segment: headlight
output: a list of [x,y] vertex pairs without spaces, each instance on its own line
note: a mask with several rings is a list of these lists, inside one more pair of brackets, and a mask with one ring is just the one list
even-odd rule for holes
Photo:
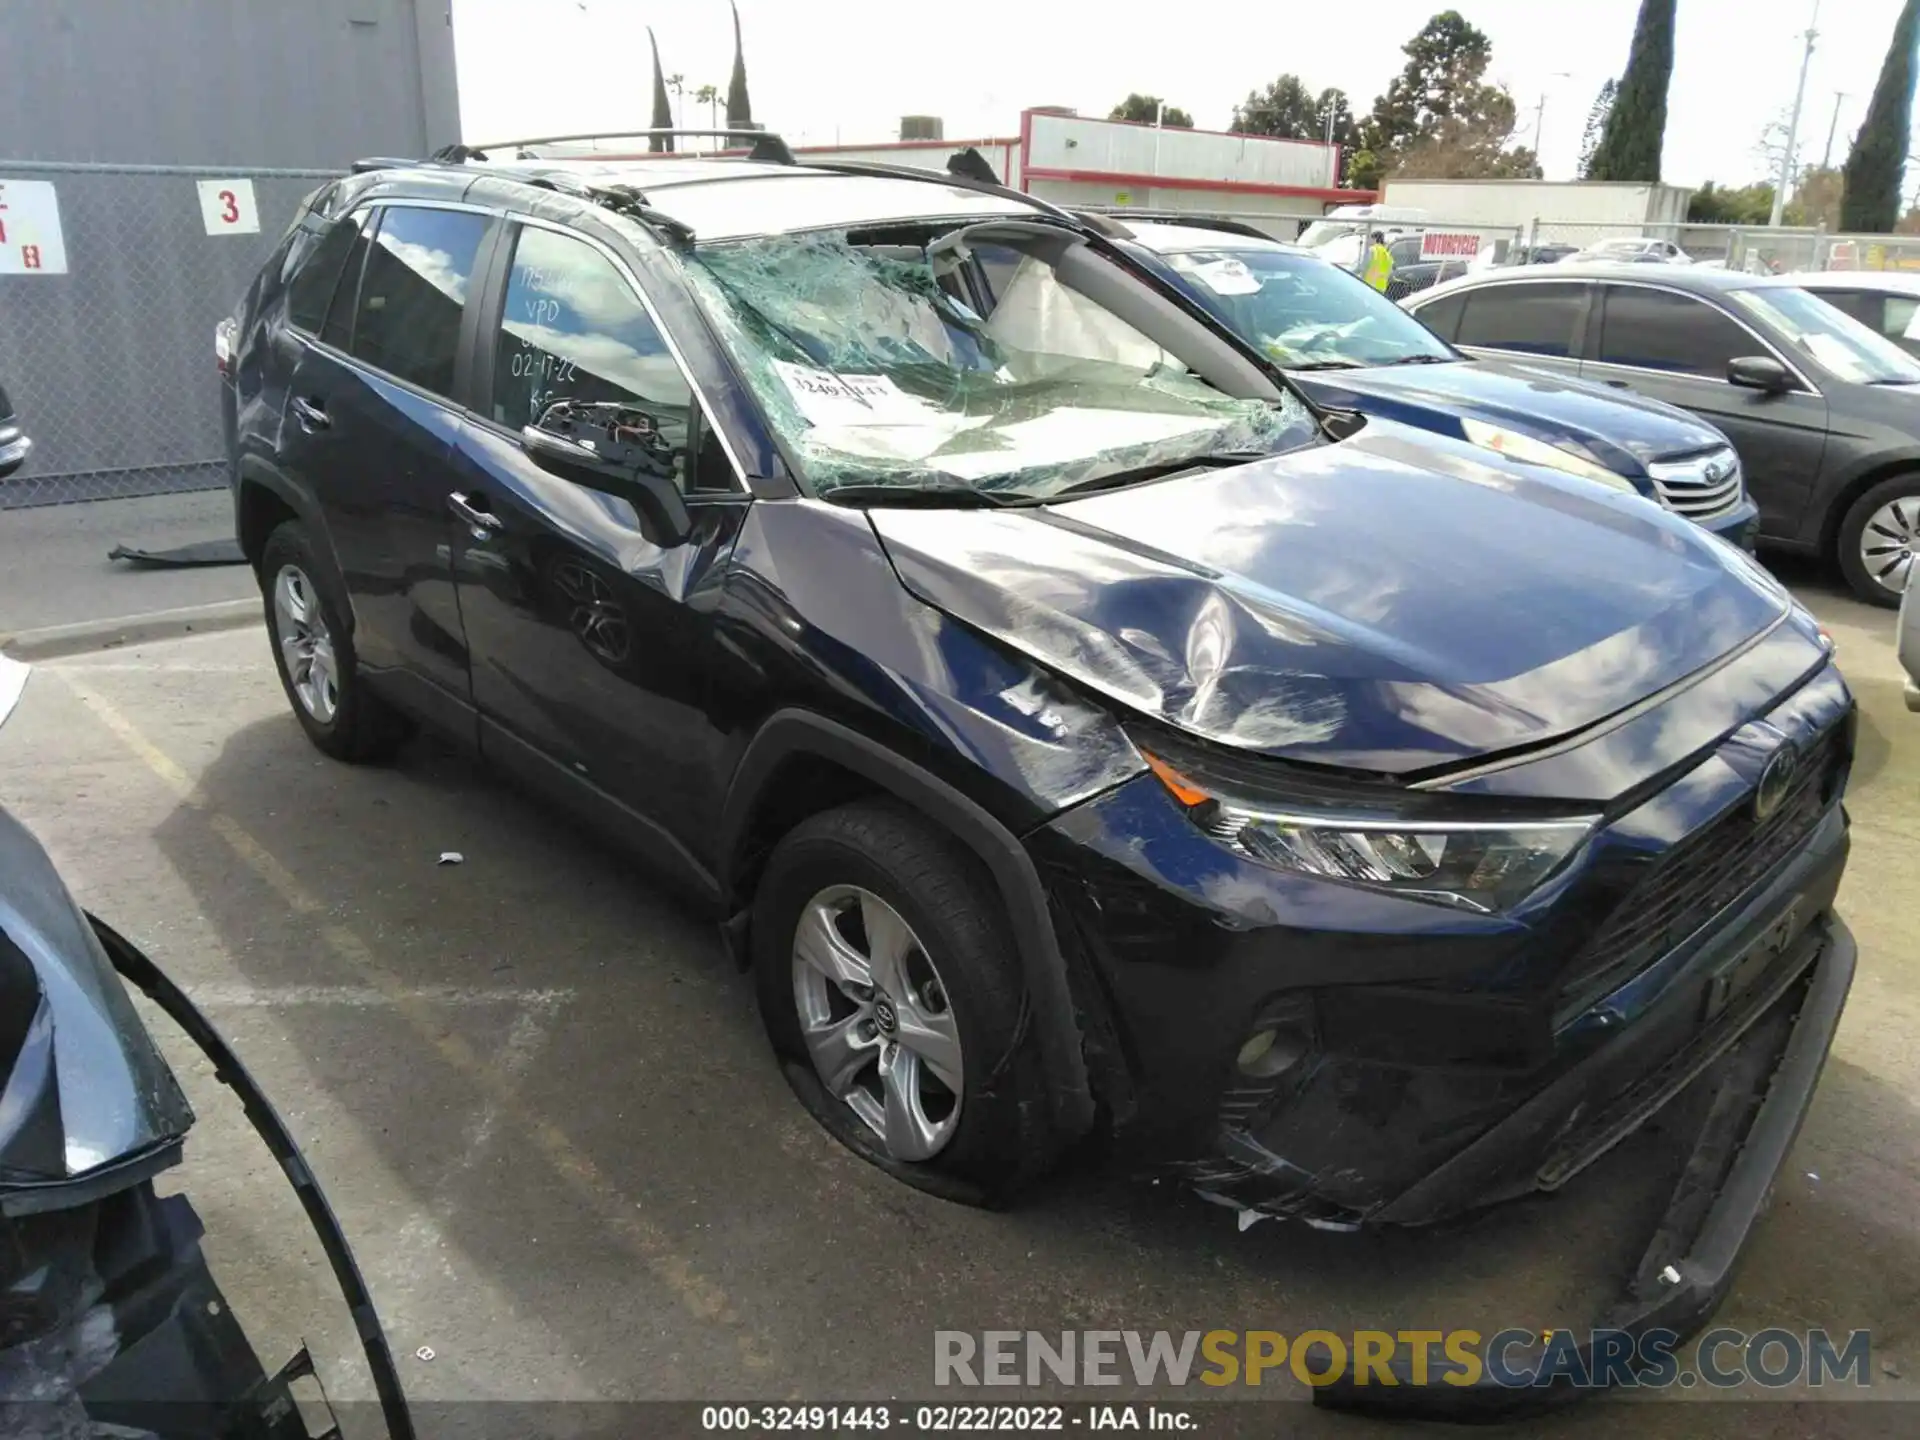
[[1385,890],[1401,896],[1487,913],[1507,910],[1538,888],[1584,842],[1598,816],[1507,821],[1428,820],[1327,810],[1281,810],[1215,793],[1210,782],[1198,780],[1143,749],[1148,766],[1197,827],[1232,850],[1269,867]]
[[1465,438],[1472,443],[1492,450],[1512,460],[1559,470],[1631,493],[1639,493],[1631,481],[1615,472],[1561,448],[1532,436],[1463,416],[1460,423]]

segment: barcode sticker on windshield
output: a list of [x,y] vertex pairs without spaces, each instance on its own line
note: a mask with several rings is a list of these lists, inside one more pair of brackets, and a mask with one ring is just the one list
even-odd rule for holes
[[928,417],[928,406],[903,392],[889,379],[880,375],[843,374],[775,360],[773,367],[807,420],[818,428],[857,425],[923,425]]

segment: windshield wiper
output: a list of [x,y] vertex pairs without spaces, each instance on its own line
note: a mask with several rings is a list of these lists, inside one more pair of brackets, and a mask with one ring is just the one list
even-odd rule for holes
[[877,483],[855,483],[835,487],[820,494],[819,498],[827,502],[852,506],[947,508],[998,508],[1013,502],[1007,498],[963,484],[893,485]]
[[1413,354],[1389,361],[1384,363],[1391,366],[1426,364],[1454,363],[1456,357],[1443,355],[1423,354]]
[[1323,359],[1297,363],[1282,363],[1282,368],[1290,372],[1299,372],[1341,369],[1368,368],[1359,361],[1344,359]]

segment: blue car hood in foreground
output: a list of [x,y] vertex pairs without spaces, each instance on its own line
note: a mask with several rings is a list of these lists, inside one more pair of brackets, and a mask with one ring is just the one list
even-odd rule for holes
[[1604,466],[1638,476],[1647,464],[1695,454],[1729,442],[1718,430],[1678,408],[1628,392],[1565,379],[1540,370],[1494,362],[1455,362],[1299,373],[1290,377],[1314,402],[1334,408],[1353,409],[1456,436],[1459,416],[1512,427],[1556,444],[1575,441]]
[[1402,775],[1547,741],[1593,724],[1702,669],[1781,620],[1791,602],[1777,584],[1735,551],[1641,499],[1576,479],[1488,464],[1484,452],[1377,421],[1358,437],[1228,469],[1209,469],[1048,507],[983,510],[873,508],[870,518],[905,584],[914,595],[1127,707],[1220,744],[1307,761]]

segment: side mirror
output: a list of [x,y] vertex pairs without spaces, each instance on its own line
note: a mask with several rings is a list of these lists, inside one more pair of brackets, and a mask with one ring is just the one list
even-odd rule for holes
[[1747,356],[1730,359],[1727,369],[1727,380],[1732,385],[1771,394],[1785,393],[1793,388],[1793,378],[1784,365],[1771,356]]
[[673,471],[673,453],[651,416],[623,405],[558,402],[520,432],[522,448],[536,465],[568,481],[628,500],[638,513],[642,534],[663,549],[684,543],[692,534],[692,521]]

